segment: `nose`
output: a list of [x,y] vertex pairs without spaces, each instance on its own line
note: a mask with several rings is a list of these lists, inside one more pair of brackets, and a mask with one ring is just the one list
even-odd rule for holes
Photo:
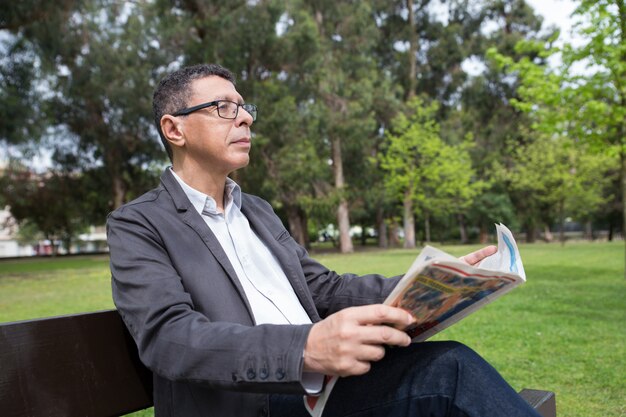
[[242,107],[240,107],[236,118],[236,123],[237,125],[246,124],[247,126],[251,126],[252,125],[254,121],[252,115]]

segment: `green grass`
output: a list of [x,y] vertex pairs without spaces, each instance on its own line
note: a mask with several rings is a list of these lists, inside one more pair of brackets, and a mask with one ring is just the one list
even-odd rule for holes
[[0,322],[12,321],[114,308],[111,296],[108,256],[94,256],[94,257],[29,259],[0,262]]
[[[456,339],[472,347],[492,363],[517,390],[525,387],[552,390],[557,393],[558,415],[566,417],[626,417],[626,291],[626,281],[624,277],[624,243],[569,243],[565,246],[538,244],[520,246],[528,278],[527,283],[440,334],[436,339]],[[112,308],[108,259],[102,257],[68,258],[0,262],[0,321],[11,321]],[[419,251],[399,250],[384,251],[369,250],[349,255],[323,254],[315,256],[319,261],[340,272],[368,273],[374,271],[388,275],[403,274]],[[462,255],[476,248],[467,246],[445,246],[445,250],[456,255]],[[151,416],[150,410],[139,415]]]

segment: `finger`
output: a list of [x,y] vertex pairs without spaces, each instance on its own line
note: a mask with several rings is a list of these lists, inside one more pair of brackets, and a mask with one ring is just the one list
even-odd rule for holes
[[342,377],[352,376],[357,375],[361,375],[367,373],[371,369],[371,365],[369,361],[356,361],[353,365],[347,368],[341,368],[337,370],[336,374]]
[[474,265],[478,263],[487,257],[492,255],[497,252],[497,247],[493,245],[490,245],[464,256],[460,258],[463,261],[470,265]]
[[411,339],[404,331],[385,325],[372,325],[368,326],[362,326],[359,339],[361,343],[372,345],[407,346],[411,343]]
[[360,361],[375,362],[381,360],[385,355],[385,349],[383,346],[375,345],[362,345],[358,352],[356,353],[355,358]]
[[350,308],[344,311],[353,317],[360,325],[369,324],[388,324],[400,328],[404,328],[414,322],[413,316],[406,311],[399,308],[381,304],[377,304]]

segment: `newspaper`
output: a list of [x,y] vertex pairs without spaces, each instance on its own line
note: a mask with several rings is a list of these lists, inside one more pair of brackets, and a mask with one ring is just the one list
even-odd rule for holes
[[[416,323],[405,329],[415,343],[424,341],[526,281],[526,277],[518,247],[510,230],[502,224],[496,224],[497,242],[497,253],[486,258],[476,266],[470,266],[459,259],[431,246],[426,246],[420,253],[407,272],[383,303],[403,308],[411,312],[417,319]],[[335,376],[328,378],[324,389],[319,396],[304,396],[304,403],[312,417],[320,417],[332,389],[338,378]]]
[[502,224],[497,224],[496,229],[498,240],[498,249],[495,254],[486,258],[478,266],[471,266],[438,249],[428,246],[423,249],[409,270],[387,298],[385,304],[397,306],[408,310],[417,318],[417,322],[406,330],[415,342],[423,341],[446,328],[490,302],[508,292],[527,280],[517,245],[510,230]]

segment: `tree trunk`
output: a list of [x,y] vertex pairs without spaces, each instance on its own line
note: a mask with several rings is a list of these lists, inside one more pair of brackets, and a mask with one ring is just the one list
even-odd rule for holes
[[529,243],[534,243],[536,238],[535,234],[536,230],[535,229],[535,225],[533,221],[527,221],[526,226],[526,242]]
[[413,209],[413,204],[409,190],[405,191],[405,196],[403,204],[404,210],[403,216],[404,226],[404,248],[411,249],[416,247],[415,234],[415,221]]
[[592,241],[593,239],[593,229],[591,220],[587,220],[585,223],[585,229],[584,236],[586,240]]
[[[622,216],[623,220],[622,225],[622,236],[626,241],[626,152],[622,145],[622,149],[620,153],[621,163],[621,174],[620,172],[621,180],[622,206]],[[626,280],[626,268],[624,268],[624,277]],[[625,247],[625,263],[626,261],[626,244]]]
[[544,224],[544,239],[547,243],[551,243],[552,242],[554,238],[552,233],[548,224]]
[[[622,218],[623,216],[622,236],[626,241],[626,120],[622,119],[618,131],[618,143],[621,144],[620,150],[621,166],[621,181],[622,203]],[[616,1],[618,9],[620,35],[623,46],[626,41],[626,7],[623,0]],[[620,81],[626,78],[626,49],[622,47],[620,57],[621,69],[618,77]],[[620,98],[621,109],[626,108],[626,93],[623,87],[619,90]],[[624,276],[626,280],[626,268],[624,268]],[[625,262],[626,260],[626,251],[625,253]],[[621,81],[617,84],[620,85]]]
[[361,226],[361,233],[360,240],[361,246],[365,247],[367,244],[367,233],[366,226],[362,225]]
[[[409,34],[409,49],[408,54],[409,66],[407,87],[405,99],[407,103],[414,97],[417,84],[417,60],[418,36],[415,25],[414,7],[413,0],[406,0],[405,4],[407,9],[407,19]],[[413,212],[413,204],[408,189],[405,193],[405,198],[403,203],[404,207],[404,233],[405,237],[404,244],[404,248],[412,249],[416,247],[415,228],[415,216]]]
[[419,39],[418,38],[418,34],[416,28],[414,13],[413,0],[406,0],[406,5],[408,16],[407,22],[409,27],[409,49],[408,53],[409,65],[409,70],[406,97],[407,102],[411,100],[415,96],[415,92],[417,84],[417,51]]
[[339,231],[339,247],[341,253],[350,253],[354,251],[353,244],[349,234],[350,226],[348,202],[344,194],[345,186],[345,181],[343,171],[341,147],[341,142],[339,138],[336,137],[332,139],[332,155],[333,171],[336,190],[339,192],[340,198],[337,210],[337,220]]
[[67,237],[62,240],[64,249],[66,250],[66,254],[70,254],[71,252],[71,247],[72,241],[71,237]]
[[50,243],[51,253],[52,256],[57,256],[58,254],[58,245],[56,245],[56,236],[52,236],[48,234],[45,235],[47,241],[51,242]]
[[398,247],[400,243],[400,240],[398,236],[398,224],[395,218],[392,218],[391,221],[390,225],[388,229],[389,243],[390,246],[394,247]]
[[339,247],[341,253],[352,253],[354,250],[353,244],[349,232],[350,228],[349,217],[348,203],[345,199],[341,199],[339,206],[337,210],[337,215],[339,231]]
[[306,249],[310,249],[311,244],[308,232],[308,216],[306,212],[300,208],[299,209],[301,214],[300,218],[301,222],[301,229],[303,232],[303,242],[302,247],[303,245]]
[[565,240],[566,242],[565,235],[565,217],[564,213],[563,202],[561,202],[559,208],[559,224],[560,222],[559,240],[563,246],[564,244],[565,246]]
[[287,205],[285,208],[287,214],[287,218],[289,226],[289,230],[292,237],[302,246],[307,247],[308,243],[306,229],[303,228],[303,222],[301,210],[296,206],[291,205]]
[[483,224],[480,225],[479,237],[479,241],[481,244],[485,244],[488,243],[489,238],[486,226]]
[[376,212],[376,219],[378,235],[378,248],[386,248],[389,246],[387,236],[387,223],[385,222],[383,209],[379,207]]
[[468,243],[467,229],[465,224],[464,217],[462,213],[459,213],[457,217],[458,217],[459,224],[460,238],[461,243],[464,244]]
[[114,209],[118,208],[125,203],[125,199],[127,188],[125,184],[121,175],[112,175],[112,184],[113,206]]
[[424,223],[425,231],[424,229],[425,241],[426,243],[430,243],[431,241],[430,228],[430,217],[428,212],[426,212],[425,215],[424,219]]

